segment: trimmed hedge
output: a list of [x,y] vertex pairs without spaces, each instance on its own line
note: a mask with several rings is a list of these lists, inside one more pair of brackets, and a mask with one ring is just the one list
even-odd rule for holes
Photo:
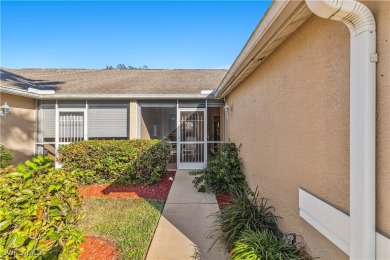
[[11,165],[12,162],[14,158],[14,156],[13,152],[6,148],[4,145],[0,144],[0,168],[4,168],[10,165]]
[[19,165],[15,173],[13,167],[7,167],[8,173],[4,170],[0,176],[0,259],[77,259],[80,250],[79,245],[83,239],[81,231],[77,226],[81,204],[81,198],[79,194],[77,184],[73,174],[52,168],[52,160],[48,157],[37,156],[30,161],[26,161],[24,165]]
[[150,185],[158,182],[162,176],[166,174],[167,164],[170,154],[170,147],[169,143],[159,140],[89,140],[87,141],[77,142],[67,145],[59,147],[60,156],[59,160],[63,165],[64,168],[71,171],[76,170],[82,171],[83,175],[79,176],[79,181],[84,184],[99,183],[104,183],[139,184]]

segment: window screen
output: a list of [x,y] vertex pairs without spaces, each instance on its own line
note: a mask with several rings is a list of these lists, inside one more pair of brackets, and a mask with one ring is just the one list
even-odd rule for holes
[[89,103],[88,106],[89,106],[87,114],[88,122],[87,128],[88,130],[88,138],[128,138],[129,116],[129,104],[127,103],[120,104],[120,103],[113,104],[93,103]]

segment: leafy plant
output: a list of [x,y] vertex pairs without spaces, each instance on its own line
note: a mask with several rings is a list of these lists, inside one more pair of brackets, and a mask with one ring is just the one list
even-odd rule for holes
[[233,189],[248,189],[245,181],[245,177],[240,168],[241,164],[240,159],[238,155],[239,150],[234,143],[228,143],[217,148],[216,158],[208,163],[206,168],[203,170],[198,170],[190,172],[190,175],[194,175],[195,177],[193,182],[200,192],[204,192],[208,189],[215,193],[220,193],[230,191]]
[[8,167],[9,173],[4,172],[0,176],[0,259],[77,259],[80,250],[79,245],[83,239],[81,231],[77,226],[81,204],[81,200],[74,174],[52,168],[52,160],[48,157],[39,156],[31,160],[26,161],[24,165],[18,165],[17,172],[11,172],[16,168]]
[[235,247],[231,252],[232,259],[235,260],[248,260],[246,259],[258,260],[262,259],[269,260],[300,259],[299,255],[299,251],[295,245],[286,244],[285,242],[276,236],[271,232],[267,230],[259,230],[255,231],[251,230],[247,230],[242,233],[240,238],[234,243]]
[[88,140],[90,141],[77,142],[66,145],[59,148],[60,155],[59,159],[65,169],[70,171],[77,170],[81,172],[81,175],[77,176],[79,181],[84,184],[97,183],[113,183],[111,182],[126,184],[141,184],[150,185],[159,181],[166,173],[167,164],[170,154],[170,146],[168,142],[157,140]]
[[259,197],[259,193],[257,189],[254,193],[236,189],[232,193],[232,203],[222,210],[211,215],[214,219],[210,235],[217,235],[217,240],[221,240],[230,250],[234,245],[234,244],[240,237],[245,230],[259,231],[268,230],[275,235],[279,233],[277,225],[277,216],[274,215],[274,206],[267,206],[267,199]]
[[14,156],[13,152],[6,148],[4,145],[0,144],[0,168],[4,168],[10,165],[12,162],[14,158]]

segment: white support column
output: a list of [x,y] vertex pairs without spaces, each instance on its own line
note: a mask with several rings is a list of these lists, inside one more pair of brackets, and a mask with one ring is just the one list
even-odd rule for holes
[[375,45],[375,41],[370,41],[371,37],[375,37],[375,31],[371,32],[365,31],[351,39],[351,65],[350,110],[350,214],[351,218],[350,249],[350,255],[351,259],[375,259],[375,147],[375,128],[376,118],[375,114],[376,96],[376,81],[375,77],[376,63],[370,61],[370,56],[376,52]]
[[59,117],[58,104],[58,100],[56,100],[55,107],[55,154],[55,167],[58,168],[59,168],[59,164],[57,159],[58,157],[59,139]]
[[88,113],[89,107],[88,100],[86,100],[86,105],[84,115],[84,140],[88,140]]
[[350,80],[350,259],[375,259],[375,201],[375,142],[376,102],[376,64],[377,60],[376,47],[376,26],[374,17],[370,10],[363,4],[354,0],[306,0],[307,5],[312,12],[320,17],[342,22],[349,28],[351,39]]

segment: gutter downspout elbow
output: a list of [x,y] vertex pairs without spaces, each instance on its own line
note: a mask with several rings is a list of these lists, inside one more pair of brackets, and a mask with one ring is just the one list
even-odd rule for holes
[[375,259],[376,246],[375,241],[375,172],[375,143],[376,105],[376,64],[377,60],[376,47],[376,28],[374,16],[366,6],[354,0],[343,0],[339,1],[329,0],[306,0],[307,5],[312,12],[320,17],[342,22],[348,27],[351,35],[350,81],[350,251],[350,259]]

